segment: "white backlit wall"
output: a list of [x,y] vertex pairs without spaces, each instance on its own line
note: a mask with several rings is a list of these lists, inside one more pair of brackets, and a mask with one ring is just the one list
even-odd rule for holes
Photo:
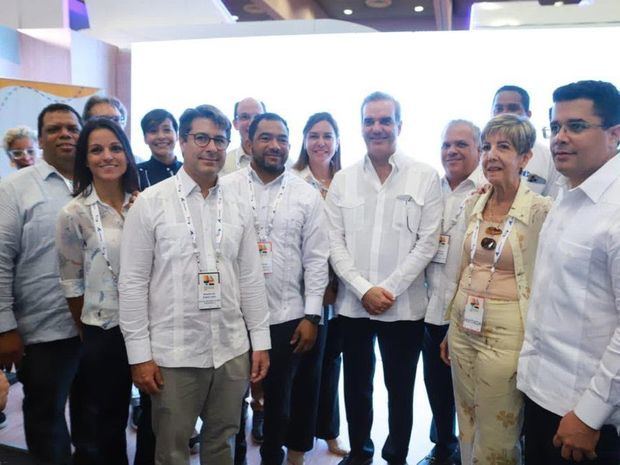
[[[410,33],[368,33],[238,38],[141,43],[132,46],[132,143],[138,155],[146,156],[148,151],[142,140],[139,124],[142,115],[156,107],[166,108],[178,117],[185,108],[204,103],[214,104],[231,117],[235,100],[248,96],[261,98],[270,110],[281,114],[289,123],[292,145],[290,158],[297,159],[303,125],[310,114],[319,111],[330,111],[340,124],[344,166],[363,157],[364,148],[360,130],[360,104],[365,95],[375,90],[390,92],[402,103],[403,123],[400,145],[415,157],[440,169],[439,142],[442,129],[449,119],[466,118],[482,126],[488,119],[494,91],[503,84],[519,84],[529,90],[532,100],[532,120],[539,129],[546,125],[552,90],[560,85],[580,79],[601,79],[620,85],[620,77],[616,49],[620,28],[565,29]],[[234,133],[231,148],[238,145],[238,136]]]

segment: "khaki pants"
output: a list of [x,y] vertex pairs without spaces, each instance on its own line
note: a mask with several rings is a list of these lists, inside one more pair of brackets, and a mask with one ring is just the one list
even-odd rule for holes
[[474,334],[462,329],[462,318],[467,296],[459,290],[454,301],[448,337],[462,457],[462,465],[521,465],[520,435],[523,421],[523,396],[516,388],[517,365],[524,334],[517,301],[485,300],[485,310],[482,334]]
[[203,420],[202,439],[200,446],[200,463],[204,465],[233,465],[234,453],[234,438],[239,428],[242,401],[248,386],[250,367],[249,354],[245,353],[227,362],[219,368],[160,368],[164,382],[161,393],[152,396],[152,406],[153,428],[156,438],[155,465],[189,465],[189,450],[188,443],[198,417]]

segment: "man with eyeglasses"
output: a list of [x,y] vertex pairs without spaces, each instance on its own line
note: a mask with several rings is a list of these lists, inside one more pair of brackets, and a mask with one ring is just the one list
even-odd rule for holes
[[[14,363],[18,368],[18,377],[24,389],[23,414],[26,443],[31,454],[43,463],[66,464],[70,463],[81,464],[88,461],[88,440],[82,419],[88,413],[86,401],[82,392],[79,366],[81,343],[61,288],[55,246],[56,218],[60,210],[72,197],[72,183],[76,144],[81,128],[81,118],[73,108],[65,104],[55,103],[43,109],[38,117],[39,145],[43,150],[42,160],[35,165],[19,171],[0,182],[0,366],[10,368]],[[70,396],[71,436],[65,418],[65,406]],[[76,448],[72,459],[71,442]]]
[[[522,172],[522,179],[527,182],[528,189],[545,196],[557,197],[558,187],[557,182],[560,176],[554,165],[549,148],[543,143],[537,140],[532,151],[533,155],[526,167]],[[492,107],[492,115],[496,116],[500,114],[513,114],[527,118],[531,118],[530,103],[530,98],[528,92],[524,89],[518,86],[512,85],[504,85],[497,90],[494,97]]]
[[[303,452],[312,450],[317,412],[322,353],[314,348],[321,318],[323,295],[328,282],[328,247],[322,198],[316,189],[297,176],[284,169],[290,150],[288,125],[278,114],[264,113],[254,118],[248,129],[248,138],[243,146],[253,156],[249,166],[226,177],[223,182],[239,192],[245,203],[250,206],[265,278],[270,316],[270,331],[272,344],[270,370],[263,383],[265,401],[263,441],[260,451],[263,465],[281,465],[284,459],[283,444],[300,453],[296,455],[289,453],[288,461],[295,465],[303,464]],[[306,397],[303,412],[291,410],[291,398],[297,395],[296,383],[305,383],[304,392],[312,393]]]
[[[240,140],[240,146],[228,152],[226,158],[226,162],[222,171],[222,175],[228,174],[240,169],[249,166],[251,159],[251,155],[245,152],[244,144],[248,137],[248,129],[253,119],[258,115],[266,112],[266,108],[264,103],[251,97],[247,97],[234,104],[234,111],[233,126],[239,132]],[[256,408],[253,403],[253,409]]]
[[[126,345],[134,383],[142,390],[151,395],[153,427],[156,439],[155,462],[159,465],[189,465],[189,452],[187,445],[198,417],[203,420],[200,449],[201,465],[233,465],[233,437],[238,432],[242,399],[250,381],[260,381],[268,370],[270,344],[265,287],[250,208],[235,190],[221,185],[219,178],[230,137],[231,122],[216,108],[207,104],[185,110],[180,119],[180,144],[185,163],[176,175],[148,189],[139,196],[127,217],[123,233],[119,282],[120,322]],[[249,356],[250,340],[253,351]]]
[[560,87],[554,91],[549,128],[544,131],[551,136],[550,144],[556,168],[566,177],[566,184],[548,215],[541,231],[523,344],[518,367],[517,387],[525,394],[525,458],[528,465],[559,465],[587,459],[587,463],[602,465],[617,465],[620,461],[620,313],[620,160],[618,153],[620,138],[620,93],[611,83],[600,81],[581,81]]

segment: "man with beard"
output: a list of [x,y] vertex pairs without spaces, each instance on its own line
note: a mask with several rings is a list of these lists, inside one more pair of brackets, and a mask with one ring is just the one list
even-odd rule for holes
[[389,433],[381,455],[391,465],[402,465],[406,462],[412,426],[413,392],[417,364],[424,334],[424,319],[427,303],[424,270],[437,250],[442,209],[439,177],[433,169],[408,157],[396,147],[401,128],[400,104],[390,95],[377,91],[364,99],[361,109],[362,133],[368,150],[363,160],[335,174],[326,199],[331,263],[341,282],[336,302],[344,337],[344,389],[351,453],[339,463],[343,465],[368,465],[373,461],[374,445],[370,436],[373,418],[372,394],[375,363],[375,339],[379,342],[388,397]]
[[[295,376],[316,380],[315,392],[307,400],[311,412],[317,410],[321,361],[320,353],[313,350],[321,317],[323,295],[328,282],[328,247],[322,199],[319,193],[303,180],[284,170],[290,149],[288,126],[283,118],[273,113],[265,113],[255,117],[249,127],[244,149],[253,156],[249,166],[226,177],[224,182],[233,186],[249,204],[252,212],[266,283],[270,315],[270,330],[272,345],[270,356],[270,370],[263,383],[265,401],[264,410],[264,439],[260,450],[263,465],[281,465],[285,456],[282,447],[285,440],[289,418],[298,415],[289,408]],[[306,416],[308,445],[298,450],[303,452],[312,448],[317,413]]]
[[[55,103],[44,108],[38,117],[39,145],[43,152],[41,161],[10,176],[0,183],[0,364],[7,368],[14,364],[18,365],[18,378],[22,382],[24,391],[23,412],[26,443],[31,454],[39,460],[56,464],[87,463],[88,438],[84,437],[83,423],[80,416],[88,413],[80,384],[79,365],[81,342],[61,288],[55,245],[56,218],[60,210],[72,197],[72,182],[76,144],[81,128],[81,118],[73,108],[65,104]],[[71,437],[65,419],[65,404],[70,395]],[[71,463],[71,441],[75,447],[75,454]]]

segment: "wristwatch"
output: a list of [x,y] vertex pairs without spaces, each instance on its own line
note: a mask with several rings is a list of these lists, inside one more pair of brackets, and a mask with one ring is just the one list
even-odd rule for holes
[[317,325],[319,324],[321,320],[321,316],[319,315],[304,315],[304,319],[308,320],[309,321],[315,325]]

